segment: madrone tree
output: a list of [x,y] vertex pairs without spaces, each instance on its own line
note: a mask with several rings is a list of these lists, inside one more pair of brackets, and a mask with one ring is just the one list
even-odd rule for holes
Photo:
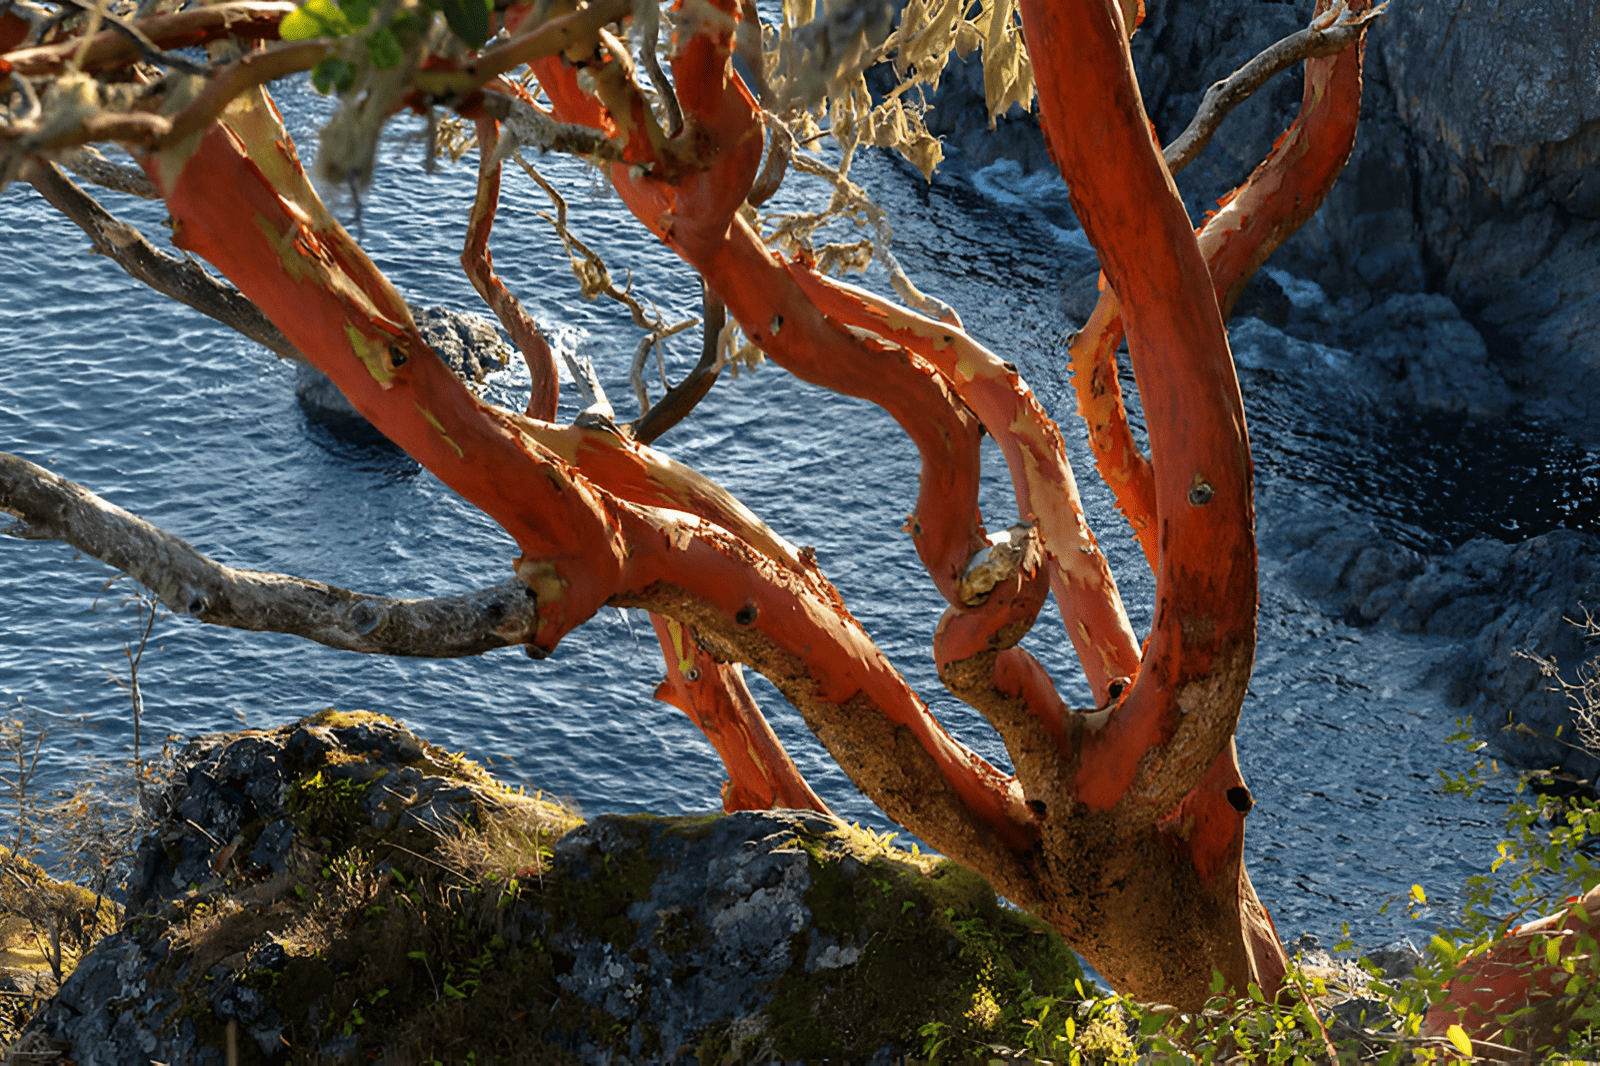
[[[1286,958],[1240,860],[1251,795],[1239,772],[1233,737],[1253,660],[1257,606],[1251,453],[1223,320],[1252,271],[1319,206],[1349,154],[1355,132],[1369,0],[1319,0],[1311,24],[1211,90],[1191,127],[1163,153],[1142,108],[1128,48],[1141,0],[943,0],[785,1],[776,13],[747,0],[493,0],[230,0],[209,4],[12,0],[0,7],[0,161],[5,178],[29,181],[137,278],[321,369],[378,429],[516,538],[515,581],[443,600],[395,601],[281,575],[230,570],[54,474],[7,456],[0,501],[33,535],[60,538],[137,577],[175,611],[218,625],[277,630],[368,654],[457,656],[518,642],[539,659],[607,603],[651,612],[668,667],[660,692],[704,730],[728,767],[727,807],[821,807],[745,690],[740,663],[769,677],[861,790],[894,819],[1054,926],[1117,988],[1142,1000],[1199,1008],[1217,970],[1231,989],[1278,990]],[[818,216],[765,217],[758,208],[791,170],[825,175],[836,190],[829,211],[882,220],[847,171],[861,147],[892,147],[929,173],[941,155],[920,114],[951,53],[981,50],[990,111],[1032,103],[1105,274],[1100,304],[1070,348],[1076,387],[1097,461],[1157,578],[1153,627],[1140,645],[1084,512],[1059,431],[1011,364],[964,331],[955,313],[910,285],[879,235],[858,246],[817,245]],[[921,450],[921,481],[906,533],[948,608],[930,637],[942,681],[999,732],[1016,770],[1005,775],[948,734],[861,628],[818,566],[717,485],[651,445],[710,388],[721,365],[747,343],[799,378],[883,406]],[[488,249],[504,164],[522,146],[582,153],[604,171],[630,212],[704,278],[707,339],[702,363],[660,402],[623,424],[598,387],[573,424],[555,422],[558,377],[550,345],[494,271]],[[461,263],[528,363],[533,389],[523,413],[476,398],[422,340],[405,302],[318,198],[266,90],[272,80],[305,71],[342,98],[316,160],[322,178],[362,184],[383,122],[405,106],[477,135],[480,180]],[[1266,160],[1196,231],[1171,182],[1232,106],[1275,72],[1305,61],[1303,107]],[[151,246],[67,179],[61,168],[163,199],[177,246],[207,260],[237,289]],[[1022,642],[1052,591],[1097,708],[1070,708]],[[978,515],[979,440],[986,431],[1003,450],[1023,525],[991,532]],[[1148,458],[1128,432],[1115,368],[1124,336],[1148,426]],[[896,298],[844,284],[831,274],[876,254],[889,267]],[[141,171],[111,164],[86,146],[111,141],[128,150]],[[896,88],[874,97],[863,73],[890,63]],[[830,167],[808,148],[826,132],[843,157]],[[604,273],[574,244],[580,274],[603,289]]]

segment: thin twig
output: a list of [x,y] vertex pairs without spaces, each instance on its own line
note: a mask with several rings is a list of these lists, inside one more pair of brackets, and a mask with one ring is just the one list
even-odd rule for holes
[[[136,26],[110,11],[107,3],[94,4],[84,0],[53,0],[87,13],[109,24],[133,41],[142,57],[148,62],[165,65],[188,74],[206,76],[210,75],[210,67],[162,49]],[[86,43],[93,34],[85,34]]]
[[670,137],[677,137],[684,127],[682,111],[673,86],[662,69],[656,54],[658,43],[660,12],[656,0],[633,0],[633,25],[640,35],[640,54],[652,84],[659,96],[666,113],[666,131]]
[[719,340],[726,322],[726,310],[721,300],[707,288],[703,294],[703,336],[701,356],[696,365],[684,379],[666,393],[662,400],[624,429],[640,444],[651,444],[690,413],[711,389],[720,373],[721,365]]
[[1348,13],[1341,4],[1332,12],[1334,19],[1319,18],[1310,26],[1271,45],[1226,79],[1211,85],[1187,128],[1162,151],[1170,173],[1176,173],[1193,161],[1206,146],[1227,114],[1279,72],[1307,59],[1336,55],[1357,41],[1368,24],[1387,12],[1387,2],[1360,14]]

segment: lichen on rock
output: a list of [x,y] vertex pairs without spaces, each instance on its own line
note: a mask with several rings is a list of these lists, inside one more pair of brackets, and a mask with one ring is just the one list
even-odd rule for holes
[[434,747],[383,715],[326,712],[281,729],[200,737],[180,755],[168,819],[141,849],[127,923],[92,952],[29,1029],[81,1066],[138,1061],[223,1063],[232,1045],[239,1061],[643,1062],[838,1059],[883,1061],[921,1051],[919,1030],[930,1021],[977,1044],[1003,1042],[1029,992],[1061,994],[1082,976],[1075,957],[1050,929],[1002,905],[982,878],[942,859],[894,848],[888,839],[811,812],[779,811],[683,817],[605,815],[585,823],[563,806],[507,790],[474,763]]

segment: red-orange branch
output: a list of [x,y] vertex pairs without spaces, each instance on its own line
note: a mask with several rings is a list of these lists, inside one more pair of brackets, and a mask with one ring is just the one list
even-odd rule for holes
[[526,411],[528,417],[551,422],[556,414],[559,391],[559,380],[554,355],[538,326],[494,271],[488,243],[499,204],[501,163],[493,159],[498,140],[498,123],[491,117],[481,114],[476,120],[479,149],[479,173],[476,197],[468,220],[466,241],[461,257],[462,266],[482,298],[493,310],[523,356],[530,373],[531,389]]
[[1000,446],[1007,462],[1020,515],[1038,526],[1041,542],[1050,558],[1050,584],[1097,704],[1105,701],[1110,681],[1138,674],[1140,651],[1106,559],[1087,523],[1060,432],[1011,365],[1003,362],[957,327],[928,318],[861,289],[817,275],[800,264],[790,264],[789,272],[804,293],[834,322],[869,331],[911,349],[943,373]]
[[[1365,34],[1364,28],[1354,44],[1336,55],[1306,61],[1302,104],[1296,119],[1244,185],[1224,200],[1221,209],[1206,222],[1199,245],[1208,264],[1224,318],[1229,316],[1247,282],[1274,251],[1320,208],[1349,158],[1355,140],[1360,111]],[[1319,0],[1312,23],[1325,22],[1333,0]],[[1371,0],[1348,0],[1348,11],[1357,15],[1371,8]]]
[[1422,1034],[1443,1039],[1451,1025],[1460,1025],[1471,1040],[1511,1045],[1524,1053],[1563,1045],[1576,1010],[1584,1003],[1585,987],[1567,995],[1566,990],[1574,975],[1565,968],[1575,962],[1580,974],[1595,964],[1582,956],[1592,951],[1600,915],[1600,886],[1569,900],[1560,911],[1513,927],[1504,938],[1465,959],[1444,986],[1445,998],[1429,1007]]
[[[219,125],[190,145],[143,161],[166,199],[179,245],[203,255],[239,286],[377,427],[514,536],[523,552],[516,571],[537,598],[539,627],[529,647],[543,654],[606,601],[644,607],[693,625],[721,656],[751,661],[770,676],[889,815],[913,828],[939,828],[951,854],[991,871],[1003,888],[1028,898],[1027,859],[1034,829],[1016,784],[945,733],[812,567],[783,565],[723,528],[691,514],[625,502],[594,483],[534,439],[532,420],[485,405],[468,391],[421,339],[397,295],[323,209],[299,201],[308,191],[279,126],[273,134],[270,111],[238,107],[229,112],[246,134]],[[268,172],[285,181],[275,189]]]
[[[695,119],[674,147],[682,156],[701,150],[709,157],[704,169],[686,168],[678,156],[661,157],[644,124],[641,101],[610,91],[624,109],[620,117],[578,86],[578,67],[557,57],[532,65],[559,119],[627,137],[628,158],[611,169],[614,185],[638,218],[697,269],[749,336],[773,361],[805,381],[878,404],[897,420],[919,449],[922,467],[917,508],[906,524],[922,561],[943,595],[957,604],[956,583],[968,560],[986,544],[977,509],[981,427],[933,368],[907,351],[861,338],[828,323],[736,211],[755,176],[761,158],[761,129],[753,99],[727,65],[730,35],[708,41],[697,35],[673,60],[676,90],[683,109]],[[614,59],[592,60],[609,79],[618,75]],[[677,172],[676,185],[660,180],[667,171]]]
[[1154,572],[1159,554],[1155,523],[1154,475],[1150,463],[1134,440],[1127,419],[1117,368],[1117,350],[1123,339],[1120,304],[1111,288],[1103,286],[1094,310],[1070,345],[1069,357],[1079,414],[1085,421],[1097,471],[1110,489]]
[[[1098,251],[1111,286],[1121,297],[1151,443],[1159,530],[1156,614],[1139,678],[1103,728],[1086,738],[1077,791],[1080,800],[1099,808],[1121,807],[1162,818],[1200,781],[1232,736],[1253,659],[1257,594],[1251,463],[1237,378],[1205,262],[1142,108],[1119,12],[1106,0],[1024,0],[1021,6],[1039,87],[1041,119],[1051,151],[1069,185],[1077,215]],[[1159,761],[1146,758],[1151,749],[1165,750]]]
[[[1351,46],[1336,55],[1307,60],[1302,103],[1297,117],[1245,184],[1221,200],[1222,209],[1209,218],[1197,237],[1225,321],[1249,280],[1277,248],[1320,208],[1353,149],[1359,116],[1365,29]],[[1116,353],[1123,337],[1120,302],[1114,288],[1105,286],[1091,316],[1070,347],[1075,389],[1099,472],[1114,493],[1153,569],[1157,558],[1153,473],[1129,431],[1117,376]],[[1331,0],[1319,0],[1312,25],[1324,20]],[[1372,0],[1353,0],[1348,7],[1357,15],[1369,8]]]
[[714,746],[731,778],[721,791],[724,811],[780,809],[807,809],[828,813],[828,808],[809,787],[754,702],[737,664],[717,662],[701,645],[693,630],[671,619],[652,614],[652,622],[663,652],[667,675],[654,694],[684,712]]

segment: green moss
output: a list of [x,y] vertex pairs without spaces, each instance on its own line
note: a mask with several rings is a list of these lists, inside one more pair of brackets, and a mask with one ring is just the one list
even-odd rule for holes
[[309,838],[326,841],[331,853],[347,850],[356,840],[359,827],[367,820],[362,817],[361,799],[369,783],[327,773],[319,770],[294,782],[287,791],[286,808],[298,831]]
[[952,862],[898,851],[872,835],[858,830],[796,840],[809,854],[812,885],[805,895],[815,929],[860,952],[855,965],[805,972],[802,942],[797,938],[795,966],[779,981],[758,1038],[779,1058],[868,1058],[888,1043],[916,1048],[920,1028],[936,1020],[975,1040],[994,1043],[1010,1035],[1005,1004],[1034,988],[1062,991],[1083,975],[1075,956],[1045,924],[1000,905],[984,878]]

